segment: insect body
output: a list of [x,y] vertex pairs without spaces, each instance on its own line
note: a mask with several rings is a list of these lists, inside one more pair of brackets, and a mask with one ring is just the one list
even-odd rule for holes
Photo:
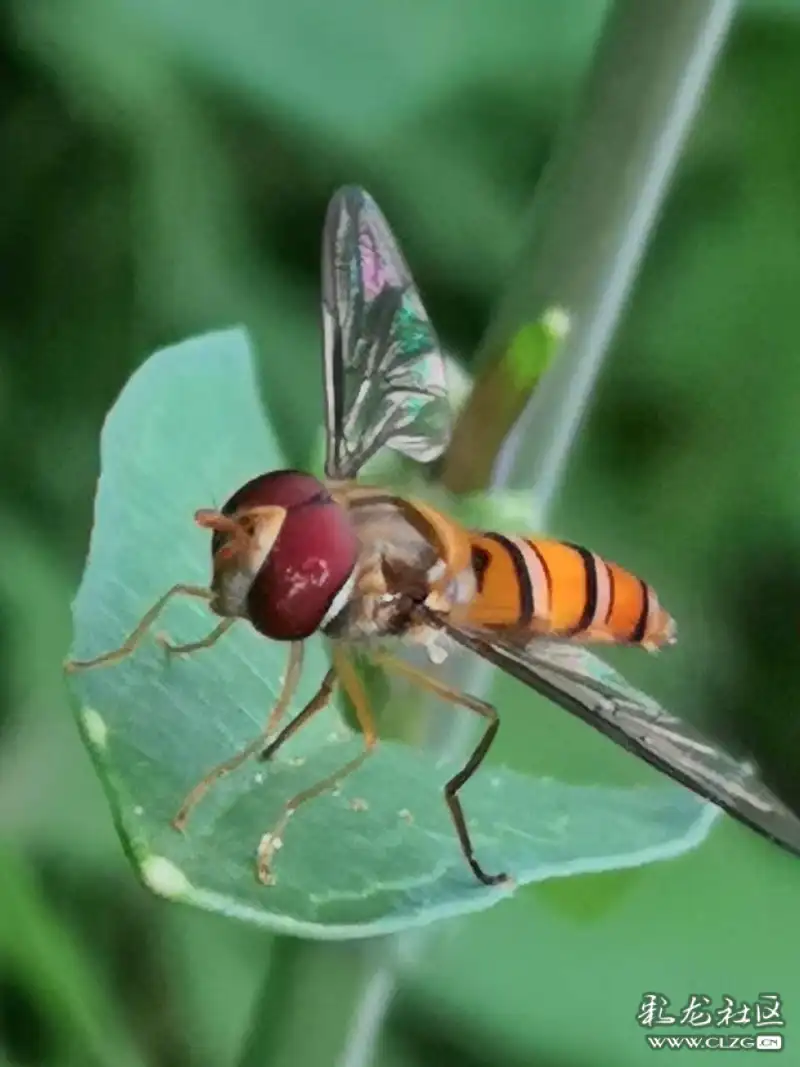
[[[220,510],[198,510],[195,521],[211,531],[212,577],[209,589],[177,584],[154,605],[122,647],[91,660],[68,664],[72,671],[112,663],[133,651],[170,596],[202,596],[221,621],[205,639],[186,645],[165,645],[173,653],[190,653],[213,645],[238,618],[247,619],[263,636],[289,644],[289,662],[282,691],[261,732],[247,747],[210,771],[187,797],[173,822],[179,829],[210,784],[254,754],[266,759],[327,703],[337,684],[347,692],[363,730],[364,751],[336,773],[288,801],[280,819],[259,844],[257,874],[266,885],[273,881],[272,862],[288,819],[306,801],[335,786],[373,751],[377,740],[370,702],[349,653],[357,647],[390,672],[400,673],[441,698],[471,709],[485,720],[486,729],[465,767],[446,784],[444,793],[465,858],[478,879],[488,885],[504,880],[505,875],[486,872],[476,858],[458,793],[486,756],[500,723],[496,709],[393,656],[393,644],[421,645],[437,663],[454,643],[466,647],[569,710],[625,748],[792,851],[800,851],[800,822],[765,786],[756,772],[621,680],[584,647],[587,643],[628,644],[652,650],[675,641],[675,624],[649,584],[576,544],[466,529],[431,506],[355,480],[367,461],[385,447],[425,463],[440,456],[449,442],[452,422],[440,349],[400,251],[374,201],[360,188],[345,188],[331,200],[323,238],[323,309],[326,449],[325,480],[294,470],[265,473],[238,489]],[[301,676],[304,640],[318,631],[330,638],[332,663],[313,699],[285,727],[278,729]]]

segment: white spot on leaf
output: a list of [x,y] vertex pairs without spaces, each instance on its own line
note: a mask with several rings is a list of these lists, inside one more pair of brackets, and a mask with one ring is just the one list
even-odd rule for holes
[[96,747],[101,749],[105,749],[107,741],[108,729],[103,719],[99,713],[91,708],[84,708],[82,712],[82,719],[86,733],[91,743]]
[[159,895],[169,899],[180,899],[186,896],[192,888],[191,884],[183,872],[175,864],[163,857],[157,856],[149,856],[141,864],[141,871],[143,879],[150,889]]

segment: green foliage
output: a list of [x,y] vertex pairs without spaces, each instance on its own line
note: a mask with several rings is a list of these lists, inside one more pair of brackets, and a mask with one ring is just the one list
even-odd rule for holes
[[[274,930],[330,939],[381,934],[491,905],[508,893],[478,887],[462,858],[442,797],[443,772],[429,753],[387,741],[336,795],[328,793],[301,809],[291,821],[275,863],[276,884],[267,888],[255,880],[254,853],[261,836],[279,819],[285,801],[348,762],[362,745],[332,711],[314,720],[268,764],[248,764],[205,796],[182,835],[168,825],[185,794],[210,767],[231,755],[257,734],[276,695],[286,660],[286,647],[266,641],[242,622],[213,648],[172,660],[152,637],[120,663],[72,675],[82,732],[105,784],[126,849],[146,884],[162,895],[251,920]],[[277,441],[261,417],[246,334],[232,331],[207,335],[155,354],[132,378],[105,422],[102,463],[88,567],[74,606],[76,659],[118,647],[156,598],[176,582],[202,583],[208,578],[209,538],[189,521],[196,508],[215,504],[256,473],[284,465]],[[667,785],[637,790],[573,786],[488,768],[463,791],[477,848],[487,870],[507,870],[519,885],[559,875],[624,867],[678,854],[704,837],[711,813],[687,792]],[[193,601],[170,609],[156,625],[178,642],[195,641],[212,628],[212,617]],[[323,650],[312,642],[303,694],[306,700],[325,671]]]
[[124,1067],[141,1067],[142,1061],[119,1017],[119,1009],[101,981],[96,961],[64,925],[50,906],[39,880],[19,855],[9,848],[3,848],[0,856],[3,872],[3,891],[0,912],[0,952],[7,966],[34,989],[46,1008],[62,1041],[85,1047],[91,1062],[101,1063],[114,1061]]

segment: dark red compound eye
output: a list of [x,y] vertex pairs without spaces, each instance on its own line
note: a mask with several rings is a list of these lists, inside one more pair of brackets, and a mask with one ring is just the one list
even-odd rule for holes
[[[353,574],[359,554],[359,541],[345,510],[333,500],[325,485],[311,475],[292,470],[282,470],[258,476],[241,487],[224,505],[222,512],[229,515],[242,509],[277,505],[287,509],[287,516],[268,557],[253,581],[247,600],[249,620],[259,632],[275,640],[299,640],[309,636],[320,628],[337,596]],[[217,549],[224,543],[224,535],[215,535],[211,547],[218,538]]]
[[[330,499],[327,489],[319,480],[310,475],[294,470],[279,470],[256,476],[241,487],[230,497],[221,509],[222,514],[229,516],[240,510],[254,507],[276,505],[289,509],[315,500]],[[225,533],[214,532],[211,545],[212,557],[216,554],[228,538]]]

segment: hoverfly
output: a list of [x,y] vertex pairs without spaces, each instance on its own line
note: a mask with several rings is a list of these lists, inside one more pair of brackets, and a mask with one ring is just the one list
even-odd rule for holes
[[[378,206],[362,188],[345,187],[332,198],[324,227],[322,262],[326,455],[323,481],[297,470],[263,473],[237,490],[220,510],[199,509],[195,522],[211,532],[212,579],[209,588],[176,584],[149,610],[122,647],[93,659],[67,664],[72,671],[110,664],[132,653],[168,600],[179,594],[204,598],[221,621],[205,639],[181,646],[162,641],[170,652],[181,655],[213,646],[238,618],[247,619],[261,635],[290,645],[282,690],[261,734],[240,752],[211,770],[187,797],[173,822],[179,830],[209,785],[255,754],[265,760],[328,702],[337,684],[348,694],[363,732],[364,750],[339,771],[287,801],[280,820],[259,844],[257,870],[261,882],[272,883],[272,861],[288,819],[303,803],[336,786],[374,750],[377,738],[370,702],[350,654],[357,650],[443,699],[470,708],[485,721],[484,733],[465,765],[443,788],[464,857],[478,880],[491,886],[507,876],[485,871],[475,854],[458,792],[483,762],[500,725],[496,708],[394,657],[391,646],[404,643],[424,648],[433,662],[441,662],[442,644],[466,647],[579,717],[639,757],[791,851],[800,851],[800,821],[767,789],[756,773],[686,724],[623,683],[583,646],[591,642],[657,648],[675,641],[675,624],[650,586],[621,567],[571,543],[466,529],[427,503],[355,481],[365,464],[385,448],[425,464],[440,458],[450,441],[452,421],[442,353],[405,261]],[[317,632],[331,639],[331,665],[313,699],[278,732],[302,671],[304,641]]]

